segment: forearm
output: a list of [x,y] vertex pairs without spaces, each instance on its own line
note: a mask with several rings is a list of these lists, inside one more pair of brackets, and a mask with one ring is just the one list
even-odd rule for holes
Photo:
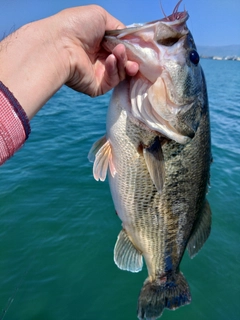
[[24,109],[30,120],[46,102],[65,82],[68,76],[68,71],[63,63],[64,59],[68,59],[67,50],[65,50],[60,36],[58,37],[59,30],[54,26],[54,17],[31,23],[22,27],[5,39],[0,44],[0,79],[12,92]]

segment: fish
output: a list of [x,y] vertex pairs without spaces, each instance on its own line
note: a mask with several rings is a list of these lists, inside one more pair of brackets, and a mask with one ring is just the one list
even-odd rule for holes
[[174,310],[191,302],[191,293],[187,280],[179,268],[186,248],[191,258],[197,254],[210,235],[212,215],[207,196],[210,178],[210,167],[212,160],[209,109],[207,87],[198,52],[192,35],[186,24],[189,16],[186,10],[179,12],[180,0],[172,14],[159,20],[143,24],[137,24],[124,29],[107,31],[103,43],[104,48],[110,52],[119,43],[124,44],[129,59],[139,63],[139,71],[136,76],[126,78],[114,88],[107,113],[106,134],[93,145],[87,158],[93,162],[93,175],[96,180],[104,181],[108,175],[110,189],[115,209],[122,222],[122,229],[119,234],[114,249],[114,261],[120,269],[135,272],[142,271],[144,260],[149,274],[138,296],[137,315],[139,320],[154,320],[160,317],[165,309]]

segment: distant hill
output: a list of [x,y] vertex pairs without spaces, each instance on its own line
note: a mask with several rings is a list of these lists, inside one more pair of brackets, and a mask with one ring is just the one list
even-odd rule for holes
[[198,52],[201,56],[218,56],[222,57],[231,56],[236,56],[240,57],[240,45],[236,45],[220,46],[203,46],[199,45],[197,46]]

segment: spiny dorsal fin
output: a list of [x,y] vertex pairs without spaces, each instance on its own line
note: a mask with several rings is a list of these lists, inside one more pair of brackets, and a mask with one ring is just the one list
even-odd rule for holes
[[210,206],[207,200],[206,199],[205,204],[192,233],[190,238],[188,242],[187,249],[190,257],[193,258],[199,251],[202,247],[209,236],[211,228],[211,211]]
[[112,176],[116,175],[116,170],[112,160],[112,153],[110,141],[106,139],[105,135],[104,137],[103,137],[96,142],[95,142],[89,152],[88,157],[89,161],[93,162],[94,160],[93,173],[94,177],[96,181],[100,180],[103,181],[106,179],[108,167],[108,165]]
[[119,234],[114,250],[114,260],[116,264],[120,269],[129,271],[134,272],[138,272],[142,270],[143,262],[142,258],[142,254],[135,248],[129,237],[124,229],[119,233]]
[[163,154],[160,140],[158,136],[157,136],[151,146],[143,149],[143,152],[147,167],[152,180],[157,189],[159,193],[161,193],[163,188],[165,177],[164,157]]

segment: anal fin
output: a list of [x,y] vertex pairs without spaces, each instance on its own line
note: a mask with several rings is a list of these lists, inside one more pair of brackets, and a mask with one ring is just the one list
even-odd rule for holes
[[134,246],[129,237],[124,229],[119,233],[119,234],[114,250],[114,261],[116,264],[120,269],[129,271],[134,272],[138,272],[142,270],[143,262],[142,255]]
[[202,247],[209,236],[211,229],[211,211],[210,206],[207,200],[206,200],[202,211],[197,221],[190,238],[187,245],[187,249],[190,257],[193,258],[199,251]]

